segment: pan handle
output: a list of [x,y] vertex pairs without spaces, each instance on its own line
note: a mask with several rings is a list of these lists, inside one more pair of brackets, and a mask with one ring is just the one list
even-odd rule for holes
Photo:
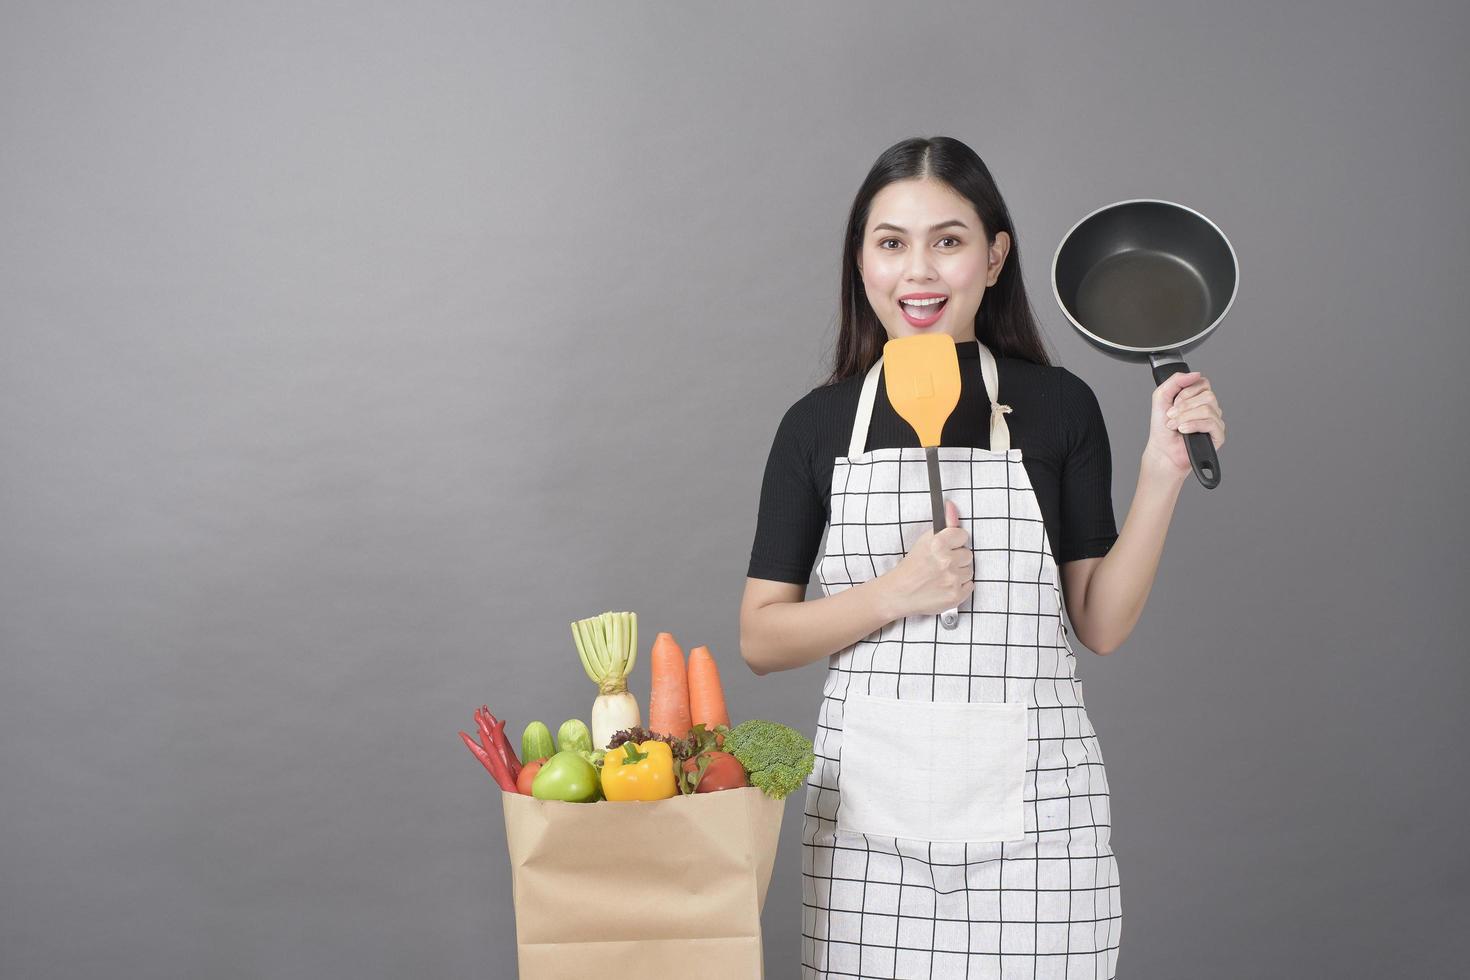
[[[1217,454],[1211,435],[1206,432],[1191,432],[1184,434],[1188,453],[1194,473],[1206,489],[1212,489],[1220,484],[1220,468]],[[1190,369],[1182,357],[1175,356],[1167,360],[1162,360],[1156,357],[1151,360],[1153,377],[1156,386],[1176,373],[1187,373]]]

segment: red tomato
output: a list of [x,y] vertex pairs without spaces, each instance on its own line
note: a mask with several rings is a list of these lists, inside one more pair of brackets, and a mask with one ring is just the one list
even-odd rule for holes
[[737,759],[729,753],[715,750],[711,750],[684,762],[683,767],[686,772],[693,773],[698,771],[698,759],[705,756],[709,757],[709,764],[696,789],[697,794],[749,786],[747,774]]
[[543,764],[547,761],[547,756],[535,760],[524,765],[517,779],[517,790],[520,794],[530,796],[533,779]]

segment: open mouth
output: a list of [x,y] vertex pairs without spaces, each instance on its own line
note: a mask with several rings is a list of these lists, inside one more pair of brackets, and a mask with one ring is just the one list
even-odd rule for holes
[[903,300],[898,301],[900,308],[906,320],[912,325],[918,327],[923,327],[931,325],[937,321],[947,304],[947,297],[913,301]]

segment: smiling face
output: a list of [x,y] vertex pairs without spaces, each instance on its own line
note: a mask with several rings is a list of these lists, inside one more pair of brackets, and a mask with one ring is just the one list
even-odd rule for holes
[[959,341],[975,339],[974,320],[986,288],[996,283],[1010,246],[1009,236],[1002,230],[991,243],[971,202],[945,184],[935,179],[906,179],[889,184],[876,194],[870,207],[858,264],[867,297],[891,340],[922,333],[947,333]]

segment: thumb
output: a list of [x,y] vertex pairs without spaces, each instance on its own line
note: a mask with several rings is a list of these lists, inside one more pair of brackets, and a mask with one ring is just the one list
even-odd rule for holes
[[1167,378],[1156,389],[1157,400],[1162,404],[1171,404],[1179,392],[1185,387],[1197,381],[1200,376],[1200,371],[1192,371],[1188,372],[1177,372]]
[[951,500],[945,499],[946,527],[959,527],[959,516],[956,504]]

